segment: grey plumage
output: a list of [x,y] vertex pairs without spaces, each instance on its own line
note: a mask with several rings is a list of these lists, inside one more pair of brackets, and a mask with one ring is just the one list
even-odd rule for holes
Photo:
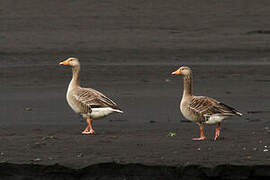
[[96,90],[89,88],[83,88],[80,87],[73,89],[67,94],[68,98],[72,101],[78,106],[79,106],[80,112],[82,114],[88,114],[92,112],[92,108],[96,108],[109,107],[116,110],[121,110],[117,105],[117,104],[100,92]]
[[211,115],[218,114],[226,116],[231,116],[235,115],[239,116],[243,115],[235,109],[227,105],[212,98],[204,96],[193,96],[188,106],[189,111],[194,114],[198,117],[198,121],[203,123],[204,122],[208,120]]

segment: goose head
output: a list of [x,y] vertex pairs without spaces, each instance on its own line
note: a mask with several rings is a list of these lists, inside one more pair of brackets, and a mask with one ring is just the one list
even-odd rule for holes
[[62,65],[75,67],[80,65],[79,60],[76,58],[71,57],[59,63],[59,65]]
[[170,74],[177,75],[182,75],[186,76],[191,74],[191,69],[189,67],[185,66],[181,66],[180,68]]

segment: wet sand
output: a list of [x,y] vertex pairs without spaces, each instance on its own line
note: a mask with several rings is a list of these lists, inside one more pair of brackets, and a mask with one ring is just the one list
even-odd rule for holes
[[[1,61],[0,72],[0,162],[49,165],[57,163],[72,168],[80,168],[104,162],[114,162],[123,164],[136,163],[147,165],[183,166],[194,164],[211,167],[223,164],[248,165],[270,165],[270,147],[269,92],[270,88],[269,67],[269,12],[268,1],[260,1],[256,4],[251,1],[228,1],[224,2],[210,1],[198,3],[194,1],[160,1],[150,2],[138,1],[134,2],[108,1],[82,1],[75,3],[71,1],[49,3],[44,1],[23,3],[19,1],[1,2],[0,15],[1,22],[0,29],[1,33],[0,54]],[[194,78],[194,94],[214,97],[244,113],[244,118],[233,118],[223,123],[221,139],[213,142],[214,126],[207,126],[206,131],[208,139],[203,142],[195,142],[190,139],[199,135],[199,129],[196,124],[187,122],[180,113],[179,106],[183,86],[181,77],[172,77],[170,73],[183,64],[192,67]],[[80,134],[86,125],[82,118],[72,112],[65,99],[65,92],[71,77],[71,70],[57,65],[62,59],[72,56],[80,58],[82,66],[81,85],[99,90],[116,101],[125,113],[123,115],[115,114],[94,122],[96,136],[84,136]],[[173,138],[168,136],[169,132],[177,133]]]
[[[211,66],[193,65],[194,75],[194,94],[209,95],[233,106],[245,114],[243,118],[233,118],[223,123],[221,140],[213,142],[214,126],[207,126],[206,131],[209,140],[202,142],[195,142],[190,139],[199,135],[199,129],[196,124],[187,122],[181,115],[179,111],[179,102],[181,98],[182,86],[182,79],[178,77],[173,77],[168,73],[174,70],[176,66],[135,66],[131,65],[83,66],[82,75],[82,85],[99,89],[118,103],[125,113],[121,114],[114,114],[103,119],[94,121],[94,125],[97,135],[93,136],[84,136],[80,134],[86,124],[82,118],[74,113],[67,104],[65,98],[66,87],[70,79],[70,70],[56,65],[46,69],[46,73],[54,76],[55,83],[49,82],[44,86],[42,82],[26,79],[31,76],[32,67],[26,70],[19,69],[9,74],[19,74],[23,71],[28,73],[24,76],[17,76],[16,81],[9,83],[14,87],[1,87],[1,106],[3,107],[1,115],[1,162],[30,163],[36,160],[38,164],[52,164],[57,163],[71,167],[81,167],[102,162],[109,162],[113,161],[126,163],[161,164],[173,165],[198,164],[209,166],[224,164],[269,164],[269,139],[270,131],[269,110],[267,105],[269,97],[268,77],[267,77],[269,66],[243,65]],[[176,137],[167,137],[170,132],[176,133]],[[256,75],[248,74],[256,71]],[[42,71],[43,65],[38,69]]]

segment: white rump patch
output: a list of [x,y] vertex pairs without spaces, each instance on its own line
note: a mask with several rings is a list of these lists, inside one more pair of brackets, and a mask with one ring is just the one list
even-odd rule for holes
[[124,113],[123,112],[123,111],[111,108],[112,107],[104,107],[100,108],[92,108],[92,112],[90,113],[90,117],[94,119],[96,119],[104,117],[114,112]]
[[234,115],[232,114],[214,114],[212,115],[211,115],[205,123],[208,124],[215,124],[221,122],[225,119],[229,118],[230,117]]

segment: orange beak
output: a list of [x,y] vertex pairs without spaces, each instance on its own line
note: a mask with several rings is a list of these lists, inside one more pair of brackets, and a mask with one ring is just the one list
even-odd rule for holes
[[179,69],[171,73],[173,75],[177,75],[181,74],[181,70]]
[[65,66],[69,65],[69,61],[67,60],[60,62],[59,65],[67,65]]

